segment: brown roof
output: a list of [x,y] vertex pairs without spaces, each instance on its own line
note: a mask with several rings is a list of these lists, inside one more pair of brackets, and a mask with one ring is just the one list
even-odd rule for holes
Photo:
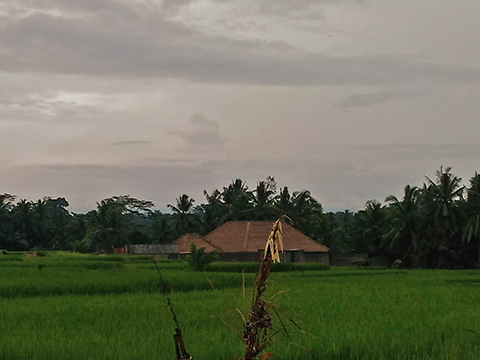
[[[204,238],[208,243],[214,246],[223,252],[256,252],[259,250],[264,250],[266,241],[272,230],[273,222],[247,221],[232,222],[225,223],[218,228],[206,235]],[[287,223],[282,222],[283,232],[284,250],[302,250],[308,252],[328,252],[329,248],[313,240]]]
[[178,239],[174,241],[174,244],[177,245],[178,251],[181,253],[190,253],[190,246],[192,243],[198,248],[204,247],[206,252],[210,252],[217,249],[217,248],[205,240],[201,235],[194,233],[189,233],[191,234],[186,234],[182,236]]

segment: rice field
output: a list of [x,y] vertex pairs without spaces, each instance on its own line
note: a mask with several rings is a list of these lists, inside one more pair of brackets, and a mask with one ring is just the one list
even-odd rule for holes
[[[281,316],[274,321],[276,329],[287,328],[288,334],[279,331],[269,349],[278,360],[309,359],[480,359],[480,271],[353,269],[333,269],[325,271],[305,270],[274,272],[270,275],[267,297],[273,297],[274,311]],[[0,359],[175,359],[173,336],[175,326],[163,296],[158,289],[158,273],[149,258],[53,255],[44,258],[4,257],[0,260]],[[183,262],[165,261],[158,263],[165,279],[172,288],[172,299],[182,328],[187,349],[194,359],[203,360],[219,359],[236,360],[243,355],[241,312],[245,313],[249,306],[249,289],[254,274],[216,271],[200,273],[189,271]],[[242,283],[246,283],[245,299]]]

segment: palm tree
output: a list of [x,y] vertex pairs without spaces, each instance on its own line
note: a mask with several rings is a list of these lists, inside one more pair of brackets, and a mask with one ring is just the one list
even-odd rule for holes
[[210,195],[205,189],[203,193],[208,203],[199,205],[196,209],[197,214],[199,215],[200,223],[200,233],[204,235],[212,231],[225,222],[228,216],[225,205],[222,201],[222,196],[221,192],[216,188]]
[[226,213],[226,220],[231,220],[235,221],[242,220],[249,220],[249,213],[253,207],[252,202],[253,197],[252,193],[248,188],[245,182],[240,179],[236,179],[228,186],[223,188],[221,195],[221,199],[225,207]]
[[332,254],[340,254],[346,256],[350,255],[354,247],[355,219],[355,214],[349,210],[346,210],[341,212],[331,213],[330,216],[333,222],[338,225],[333,229],[331,242],[329,247]]
[[104,199],[99,203],[97,203],[97,210],[90,213],[90,227],[87,233],[86,237],[93,236],[91,240],[93,244],[109,245],[118,246],[122,246],[128,243],[128,236],[131,230],[131,218],[130,214],[126,214],[124,205]]
[[277,211],[276,215],[279,217],[283,215],[290,214],[291,214],[292,208],[293,208],[292,199],[289,190],[287,186],[285,186],[275,198],[275,202],[274,207],[275,207]]
[[387,220],[385,208],[376,200],[368,200],[365,205],[365,209],[358,212],[355,217],[357,228],[357,243],[354,249],[358,252],[367,252],[371,255],[376,256],[384,254],[384,240],[386,231]]
[[67,208],[69,205],[68,201],[63,197],[59,197],[54,199],[50,198],[46,198],[46,221],[44,222],[45,230],[44,230],[48,237],[47,242],[49,248],[54,250],[57,249],[65,249],[67,245],[67,241],[69,234],[68,228],[73,218]]
[[436,182],[427,177],[428,188],[427,188],[432,200],[436,206],[435,217],[444,219],[455,215],[456,209],[455,201],[461,199],[463,194],[465,187],[460,185],[462,179],[450,173],[452,167],[448,167],[444,170],[442,166],[436,173],[437,177]]
[[147,233],[152,243],[170,243],[176,239],[176,235],[174,230],[172,226],[172,214],[165,214],[157,210],[152,212],[149,216],[148,221],[148,226]]
[[12,210],[11,216],[12,224],[12,235],[10,241],[11,250],[24,250],[32,247],[37,237],[35,227],[35,217],[32,211],[32,203],[24,199],[20,200]]
[[404,196],[402,201],[392,195],[388,196],[384,201],[390,203],[389,208],[389,216],[391,219],[391,229],[386,236],[390,241],[390,250],[401,255],[403,264],[408,267],[412,265],[412,259],[414,255],[418,253],[419,246],[418,243],[418,234],[417,230],[418,226],[417,200],[419,192],[419,188],[408,185],[404,188]]
[[463,233],[463,241],[467,244],[473,246],[477,255],[474,261],[478,264],[480,264],[480,174],[476,173],[470,180],[470,186],[467,190],[467,199],[463,206],[467,221]]
[[315,240],[320,240],[324,234],[323,213],[322,205],[314,198],[308,190],[302,191],[295,191],[290,199],[291,203],[287,205],[288,211],[286,212],[287,220],[290,224],[308,236]]
[[434,181],[427,176],[427,184],[425,184],[419,197],[419,201],[422,223],[422,227],[423,239],[420,245],[426,257],[425,261],[428,267],[433,267],[444,266],[448,263],[452,263],[458,255],[458,250],[461,245],[462,215],[459,205],[459,201],[463,199],[463,194],[465,187],[461,185],[461,179],[451,173],[451,167],[441,168],[436,173],[436,180]]
[[275,217],[273,205],[275,192],[271,187],[266,181],[259,181],[256,188],[252,193],[252,200],[253,206],[252,215],[252,219],[259,220],[274,220]]
[[195,200],[191,198],[186,194],[182,194],[180,197],[176,198],[176,205],[169,204],[166,206],[173,211],[173,226],[178,236],[191,232],[195,230],[198,224],[198,218],[193,213]]
[[10,194],[4,193],[6,194],[0,194],[0,247],[5,249],[10,247],[10,242],[12,230],[11,212],[14,207],[15,196]]
[[176,201],[176,206],[170,204],[166,205],[175,213],[180,214],[186,214],[190,213],[193,208],[193,204],[195,203],[195,200],[191,198],[187,195],[186,194],[182,194],[181,196],[175,199]]

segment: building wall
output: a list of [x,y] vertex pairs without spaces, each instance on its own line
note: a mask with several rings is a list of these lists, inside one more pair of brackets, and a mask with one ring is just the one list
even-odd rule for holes
[[178,253],[177,245],[172,244],[137,244],[133,245],[128,246],[130,254],[145,255],[158,255],[163,254]]
[[317,263],[321,263],[330,264],[330,258],[328,253],[319,253],[309,252],[305,252],[304,255],[304,262]]
[[[145,255],[153,255],[162,256],[169,259],[183,259],[187,254],[183,253],[179,253],[177,246],[172,244],[139,244],[135,245],[129,245],[128,248],[130,254]],[[282,262],[292,262],[296,263],[301,262],[330,263],[328,253],[312,252],[305,252],[301,250],[296,250],[292,251],[285,251],[284,253],[280,253],[280,258]],[[257,252],[231,252],[233,253],[218,252],[218,261],[233,262],[258,262],[263,252],[262,250]]]
[[[286,251],[280,254],[280,258],[281,262],[292,262],[296,263],[301,262],[307,262],[324,263],[329,264],[329,258],[328,253],[312,252],[306,252],[297,250],[295,251]],[[255,253],[253,252],[238,252],[234,253],[218,253],[220,261],[247,262],[256,262],[261,258],[262,252]]]

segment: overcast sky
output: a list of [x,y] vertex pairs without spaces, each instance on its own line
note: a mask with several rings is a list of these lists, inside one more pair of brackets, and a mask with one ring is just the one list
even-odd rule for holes
[[24,0],[0,0],[0,193],[6,192],[31,201],[47,196],[66,196],[72,211],[91,210],[105,197],[126,194],[155,202],[160,211],[184,192],[194,198],[197,204],[205,201],[202,192],[225,186],[240,177],[253,189],[258,181],[274,175],[279,187],[288,186],[291,191],[308,189],[326,210],[361,209],[369,198],[382,201],[390,194],[402,196],[405,184],[421,186],[441,165],[450,167],[466,183],[480,168],[480,0],[209,0]]

